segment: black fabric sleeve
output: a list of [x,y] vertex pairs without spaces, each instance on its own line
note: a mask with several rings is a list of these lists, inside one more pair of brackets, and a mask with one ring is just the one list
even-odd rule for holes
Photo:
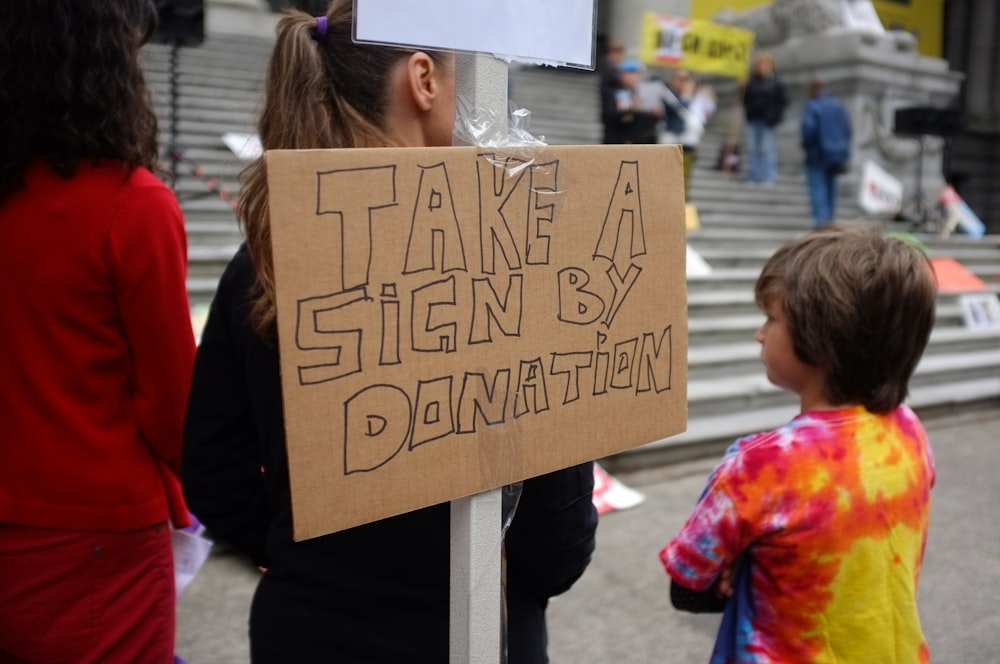
[[776,124],[780,124],[784,120],[784,115],[788,105],[788,101],[787,90],[782,80],[776,79],[775,84],[775,89],[777,112]]
[[617,107],[616,95],[617,88],[613,86],[602,91],[601,98],[602,103],[601,110],[601,121],[606,124],[619,122],[621,118],[622,114]]
[[670,585],[670,594],[671,604],[678,610],[693,613],[723,613],[728,600],[716,594],[714,585],[706,590],[693,590],[679,584],[671,578]]
[[244,252],[233,259],[222,278],[211,309],[197,354],[184,429],[184,448],[182,460],[182,479],[185,497],[191,510],[215,538],[225,541],[260,565],[266,565],[264,547],[269,520],[267,492],[262,473],[261,448],[255,427],[244,369],[240,360],[238,332],[246,326],[244,307],[236,305],[245,300],[251,279],[248,259]]
[[550,597],[566,592],[583,573],[590,561],[595,547],[595,536],[598,520],[597,513],[592,501],[593,483],[593,464],[589,462],[525,481],[517,511],[505,538],[509,584],[519,586],[544,603]]

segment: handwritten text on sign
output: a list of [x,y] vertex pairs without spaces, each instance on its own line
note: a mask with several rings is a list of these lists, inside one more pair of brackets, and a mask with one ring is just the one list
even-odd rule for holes
[[686,351],[685,234],[679,151],[673,146],[549,147],[530,161],[472,147],[271,152],[267,154],[283,389],[296,538],[312,537],[466,495],[620,451],[682,431],[686,421]]

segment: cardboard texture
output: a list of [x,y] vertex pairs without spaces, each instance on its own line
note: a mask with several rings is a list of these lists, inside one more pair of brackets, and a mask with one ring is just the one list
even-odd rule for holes
[[267,152],[267,161],[285,418],[296,540],[307,539],[478,492],[621,451],[686,430],[687,333],[685,263],[685,219],[680,148],[668,145],[548,147],[529,161],[474,147]]

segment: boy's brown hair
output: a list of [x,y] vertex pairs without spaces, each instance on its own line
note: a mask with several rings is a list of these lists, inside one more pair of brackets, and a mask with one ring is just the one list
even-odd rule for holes
[[909,381],[927,344],[934,321],[937,287],[930,261],[923,252],[903,239],[884,235],[879,229],[836,222],[783,245],[766,263],[755,285],[756,302],[762,308],[780,298],[798,360],[826,370],[825,396],[833,405],[862,404],[873,413],[887,413],[902,403],[907,394]]

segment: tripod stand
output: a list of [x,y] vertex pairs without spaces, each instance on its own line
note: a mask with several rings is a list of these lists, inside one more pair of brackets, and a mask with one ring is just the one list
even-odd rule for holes
[[918,141],[918,156],[915,187],[910,204],[911,211],[907,216],[911,223],[911,230],[947,231],[945,221],[935,206],[930,205],[923,193],[923,184],[924,138],[929,135],[941,137],[945,141],[944,148],[947,153],[950,146],[950,140],[959,133],[962,123],[961,113],[956,109],[943,109],[931,107],[912,107],[896,110],[894,118],[894,132],[898,135],[915,137]]
[[906,206],[911,210],[908,215],[910,222],[910,231],[921,230],[928,232],[934,232],[943,230],[945,226],[943,217],[938,212],[937,207],[930,204],[923,192],[923,184],[922,180],[924,155],[924,135],[918,135],[917,139],[919,148],[917,160],[916,181],[910,203]]

